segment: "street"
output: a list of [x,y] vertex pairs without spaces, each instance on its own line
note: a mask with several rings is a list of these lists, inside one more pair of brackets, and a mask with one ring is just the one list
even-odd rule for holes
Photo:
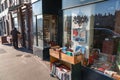
[[49,62],[47,61],[43,61],[38,57],[32,54],[32,51],[27,50],[23,48],[17,49],[17,50],[12,47],[11,45],[5,44],[6,45],[0,44],[0,80],[57,80],[56,78],[50,77],[49,72],[50,74],[49,66]]

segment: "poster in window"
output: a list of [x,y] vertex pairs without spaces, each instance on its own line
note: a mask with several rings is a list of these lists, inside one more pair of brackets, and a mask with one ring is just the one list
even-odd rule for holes
[[87,38],[87,31],[85,30],[79,29],[81,28],[77,28],[72,30],[73,32],[72,31],[73,35],[72,33],[73,37],[73,41],[75,41],[81,43],[86,43],[86,38],[87,40],[86,36]]
[[86,29],[88,25],[88,16],[86,16],[83,12],[77,11],[79,12],[74,12],[72,15],[72,39],[74,43],[74,41],[80,43],[84,43],[84,45],[87,41],[87,33]]
[[79,14],[72,14],[72,28],[86,28],[86,27],[88,23],[88,17],[86,15],[82,15],[82,12],[77,13]]

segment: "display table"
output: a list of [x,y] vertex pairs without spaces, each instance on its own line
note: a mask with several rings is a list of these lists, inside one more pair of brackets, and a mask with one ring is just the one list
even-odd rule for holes
[[[81,68],[80,67],[82,65],[80,63],[81,62],[81,55],[78,55],[78,56],[70,56],[60,51],[60,49],[55,49],[55,48],[49,49],[50,52],[50,64],[52,65],[50,66],[50,70],[53,76],[54,75],[57,76],[57,78],[59,78],[60,80],[63,80],[63,79],[61,79],[61,77],[58,75],[58,73],[55,72],[59,72],[59,74],[61,74],[64,73],[64,75],[68,75],[69,76],[69,79],[68,79],[68,77],[67,78],[64,78],[64,80],[67,80],[68,79],[68,80],[83,80],[81,79],[81,76],[80,76],[81,72],[80,71]],[[63,72],[61,71],[61,67],[63,67],[64,66],[64,68],[62,68],[64,70]],[[60,66],[57,66],[55,64],[60,64],[61,65],[61,67]],[[64,71],[68,71],[68,72],[64,72]],[[67,69],[65,67],[67,67]],[[68,74],[69,74],[69,75]]]
[[8,43],[7,38],[7,36],[1,36],[1,42],[2,44],[7,43]]

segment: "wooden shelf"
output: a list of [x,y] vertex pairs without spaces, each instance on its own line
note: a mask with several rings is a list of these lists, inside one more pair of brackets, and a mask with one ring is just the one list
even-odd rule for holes
[[49,49],[50,53],[50,62],[51,66],[50,64],[50,70],[52,70],[52,65],[54,62],[58,62],[57,61],[66,66],[70,69],[71,73],[70,72],[71,78],[71,80],[78,80],[82,77],[77,74],[81,74],[80,69],[81,71],[81,64],[80,64],[82,57],[82,55],[76,56],[70,56],[66,54],[61,52],[61,49],[56,46],[55,47],[51,47],[50,51]]

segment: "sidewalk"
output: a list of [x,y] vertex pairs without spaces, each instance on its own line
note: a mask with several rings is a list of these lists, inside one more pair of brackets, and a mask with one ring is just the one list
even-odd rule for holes
[[49,72],[50,74],[49,67],[49,62],[43,61],[38,57],[32,54],[31,55],[31,51],[29,51],[23,48],[17,50],[12,47],[13,46],[8,45],[4,45],[0,44],[0,80],[57,80],[56,78],[50,77]]

